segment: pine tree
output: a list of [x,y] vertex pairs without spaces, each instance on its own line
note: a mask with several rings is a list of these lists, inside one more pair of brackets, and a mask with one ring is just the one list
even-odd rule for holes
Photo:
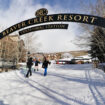
[[92,33],[91,38],[90,51],[91,56],[94,58],[98,57],[96,58],[98,58],[100,62],[105,62],[105,32],[102,28],[98,27],[96,27]]

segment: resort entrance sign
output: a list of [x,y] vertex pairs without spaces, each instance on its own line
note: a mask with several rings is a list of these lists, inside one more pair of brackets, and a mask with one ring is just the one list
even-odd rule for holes
[[68,29],[68,24],[49,24],[37,26],[36,27],[26,28],[24,27],[26,27],[39,24],[51,22],[74,22],[83,23],[87,24],[94,25],[98,26],[103,27],[105,28],[105,18],[101,17],[95,16],[84,14],[73,14],[75,13],[71,14],[66,13],[64,14],[56,14],[46,15],[48,14],[48,10],[44,8],[40,9],[35,13],[36,17],[34,18],[29,19],[16,24],[6,29],[0,33],[0,39],[1,39],[6,36],[20,29],[25,28],[25,29],[24,29],[20,31],[19,30],[19,35],[21,35],[31,32],[40,30],[51,29]]

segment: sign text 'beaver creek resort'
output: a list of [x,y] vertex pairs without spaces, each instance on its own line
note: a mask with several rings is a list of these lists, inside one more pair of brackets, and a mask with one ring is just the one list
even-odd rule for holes
[[[63,13],[59,14],[55,14],[47,15],[48,14],[48,10],[44,8],[37,10],[35,14],[36,17],[34,18],[29,19],[16,24],[6,29],[0,33],[0,39],[1,39],[6,36],[18,30],[29,26],[43,23],[54,22],[74,22],[83,23],[87,24],[94,25],[98,26],[103,27],[105,28],[105,18],[96,16],[89,15],[83,14],[67,14],[69,13],[61,14]],[[31,32],[40,30],[49,29],[68,29],[68,25],[66,24],[48,24],[46,25],[33,27],[19,31],[19,35],[25,34]]]

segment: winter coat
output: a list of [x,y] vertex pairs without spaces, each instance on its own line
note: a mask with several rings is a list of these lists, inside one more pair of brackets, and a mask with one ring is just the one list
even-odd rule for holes
[[37,59],[35,62],[35,66],[38,66],[39,62],[40,63]]
[[29,58],[27,64],[28,69],[29,68],[33,65],[33,62],[32,58]]
[[46,60],[45,60],[42,65],[42,68],[48,68],[48,64],[51,64],[51,62],[50,62]]

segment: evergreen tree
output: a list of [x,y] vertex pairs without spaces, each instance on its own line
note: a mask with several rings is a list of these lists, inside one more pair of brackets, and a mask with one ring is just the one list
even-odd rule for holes
[[100,62],[105,62],[105,32],[102,28],[98,27],[96,27],[92,33],[91,38],[90,51],[91,56],[94,58],[98,57],[96,58],[98,58]]

